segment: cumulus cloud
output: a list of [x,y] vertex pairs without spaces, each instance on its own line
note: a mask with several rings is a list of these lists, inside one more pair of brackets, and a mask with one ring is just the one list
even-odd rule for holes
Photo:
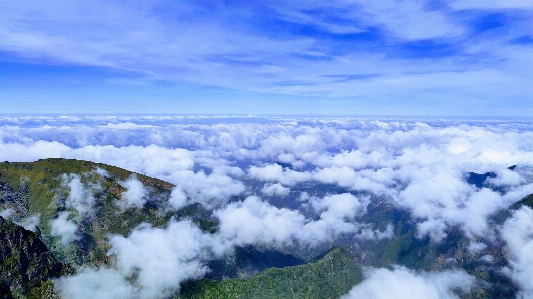
[[[297,211],[284,208],[277,208],[255,196],[249,197],[240,202],[234,202],[213,212],[220,222],[218,233],[208,234],[203,232],[189,220],[176,221],[172,220],[165,228],[154,228],[147,224],[142,224],[133,230],[129,236],[111,236],[109,241],[111,248],[108,253],[114,258],[113,268],[81,268],[75,276],[63,278],[58,281],[58,286],[64,296],[71,298],[86,298],[92,291],[106,298],[165,298],[179,291],[180,283],[189,279],[201,278],[208,270],[206,262],[231,252],[235,246],[256,245],[272,248],[277,248],[297,242],[302,245],[311,246],[330,240],[337,234],[361,232],[356,238],[367,238],[380,239],[392,232],[392,226],[383,232],[375,231],[367,232],[368,228],[339,219],[337,214],[363,214],[365,200],[360,200],[348,193],[316,200],[318,209],[323,211],[319,220],[308,220]],[[67,228],[75,223],[67,221],[68,211],[60,215],[57,226],[67,239]],[[71,237],[76,233],[75,226],[71,226]],[[342,207],[347,207],[349,211],[344,211]],[[84,279],[88,282],[80,285]]]
[[0,212],[0,216],[7,220],[12,222],[23,227],[24,229],[29,230],[35,232],[37,231],[37,228],[40,222],[40,214],[36,214],[26,217],[19,217],[16,212],[15,210],[8,208],[1,211]]
[[261,191],[263,194],[271,196],[276,195],[284,196],[289,194],[290,190],[290,188],[283,187],[281,184],[277,183],[276,184],[266,183],[262,189]]
[[468,247],[468,251],[471,253],[479,253],[483,251],[483,250],[487,248],[487,245],[483,243],[479,242],[471,242]]
[[192,201],[188,201],[187,196],[181,188],[174,188],[171,193],[169,200],[169,203],[173,208],[177,210],[185,206],[191,202]]
[[102,177],[105,178],[109,177],[109,173],[106,170],[99,167],[96,167],[94,171]]
[[281,184],[291,186],[301,182],[309,181],[311,177],[310,173],[305,172],[301,172],[290,169],[284,168],[278,164],[269,164],[262,167],[251,166],[248,171],[250,177],[261,181],[274,182],[280,182]]
[[125,277],[113,269],[103,268],[97,269],[83,268],[78,271],[76,275],[62,277],[55,282],[56,287],[65,298],[82,299],[100,298],[105,299],[125,299],[138,298],[137,294],[138,290],[127,281]]
[[80,236],[77,234],[79,224],[86,218],[94,217],[94,207],[96,203],[96,199],[93,194],[100,189],[99,183],[90,183],[93,173],[85,173],[80,175],[85,176],[85,182],[82,182],[82,177],[77,174],[67,174],[65,173],[60,176],[62,189],[59,194],[65,195],[65,198],[55,199],[52,204],[58,207],[66,209],[66,211],[61,212],[54,218],[50,220],[49,224],[51,229],[50,232],[52,236],[59,237],[61,245],[67,245],[75,240],[79,240]]
[[223,209],[215,211],[215,215],[220,221],[220,234],[234,243],[238,245],[256,244],[277,245],[284,245],[292,240],[297,232],[304,228],[306,218],[297,211],[283,208],[277,208],[265,202],[261,201],[258,197],[253,196],[247,198],[241,202],[231,203]]
[[328,213],[326,214],[322,214],[323,217],[332,217],[340,219],[349,218],[347,219],[352,219],[357,216],[365,214],[367,207],[370,202],[370,198],[368,196],[360,199],[357,197],[349,193],[345,193],[341,194],[329,195],[320,199],[316,198],[310,201],[311,204],[316,211],[321,212]]
[[272,205],[256,196],[251,196],[240,202],[231,203],[224,208],[215,211],[215,215],[220,221],[220,235],[226,239],[237,245],[260,244],[264,246],[274,246],[281,247],[285,245],[290,245],[296,242],[304,246],[316,246],[322,242],[329,241],[342,234],[361,232],[360,237],[371,239],[388,237],[392,228],[383,233],[367,232],[368,228],[354,221],[347,221],[366,212],[368,197],[361,200],[351,194],[330,195],[320,199],[313,199],[311,204],[319,211],[319,218],[315,220],[308,219],[298,211],[285,208],[278,208]]
[[201,262],[216,256],[213,250],[213,242],[210,236],[205,234],[197,227],[188,221],[173,222],[164,229],[152,228],[147,225],[142,225],[135,229],[127,238],[122,236],[115,236],[110,239],[111,249],[109,253],[116,254],[116,263],[118,271],[126,277],[135,277],[135,283],[140,287],[139,294],[140,298],[164,298],[176,292],[179,288],[181,282],[187,279],[201,277],[208,270]]
[[463,293],[469,292],[475,280],[464,271],[449,271],[433,273],[418,273],[403,267],[397,267],[392,270],[383,268],[377,269],[369,269],[366,274],[367,278],[361,283],[356,286],[346,295],[340,298],[345,299],[367,298],[368,299],[381,299],[390,298],[393,293],[394,298],[403,299],[411,298],[432,299],[458,299],[459,297],[454,291],[459,291]]
[[135,208],[142,208],[147,200],[148,192],[142,183],[137,179],[136,175],[133,174],[125,181],[120,184],[127,189],[126,191],[121,193],[121,200],[117,201],[117,205],[119,205],[122,209]]
[[118,235],[111,236],[109,241],[111,248],[108,254],[114,257],[113,267],[89,268],[84,267],[79,269],[76,275],[60,278],[57,283],[58,288],[64,297],[78,299],[99,297],[97,298],[138,298],[142,299],[165,298],[174,294],[180,289],[180,283],[186,280],[202,277],[208,269],[204,262],[222,255],[232,248],[232,244],[226,245],[214,236],[202,232],[198,227],[188,220],[178,221],[171,220],[166,228],[154,228],[147,224],[142,224],[137,227],[126,237]]
[[[117,281],[119,288],[126,288],[141,298],[164,298],[178,291],[182,281],[202,277],[208,270],[205,262],[230,252],[235,246],[256,245],[272,248],[278,248],[295,243],[311,246],[330,240],[339,233],[356,233],[363,228],[356,223],[345,222],[343,216],[350,218],[363,213],[367,203],[367,199],[360,200],[351,194],[331,195],[322,199],[314,199],[317,210],[322,212],[319,220],[309,220],[296,210],[275,207],[255,196],[248,197],[243,201],[234,202],[214,211],[214,215],[221,222],[217,234],[206,234],[190,221],[171,221],[166,228],[154,228],[146,224],[140,225],[128,236],[111,236],[110,241],[111,248],[108,253],[114,256],[115,268],[105,270],[99,269],[83,269],[76,277],[82,278],[64,279],[59,283],[63,294],[71,294],[80,288],[74,284],[84,277],[92,280],[89,284],[89,289],[84,289],[83,294],[94,288],[110,297],[115,291],[111,286],[103,284],[97,274],[102,271],[111,277],[110,281]],[[117,275],[133,283],[126,286]],[[376,232],[367,238],[382,238]],[[61,219],[68,217],[67,213],[61,215]],[[67,225],[63,223],[62,228],[66,229]]]
[[530,274],[533,273],[533,211],[528,207],[523,207],[514,213],[511,218],[505,222],[501,231],[502,237],[507,244],[507,256],[510,266],[506,269],[506,273],[517,283],[520,288],[517,298],[529,298],[533,297],[533,276]]
[[73,220],[69,219],[70,213],[68,212],[61,212],[58,217],[50,221],[51,231],[51,235],[56,236],[60,238],[60,242],[62,245],[66,245],[76,240],[80,239],[80,236],[76,234],[78,230],[78,226]]
[[389,223],[386,228],[385,230],[381,231],[378,229],[372,229],[368,227],[363,227],[360,232],[356,235],[356,238],[361,239],[372,240],[376,240],[389,239],[394,237],[394,229],[393,225]]
[[201,203],[206,207],[210,209],[224,205],[231,196],[238,195],[245,191],[245,187],[242,182],[234,179],[226,174],[223,170],[216,169],[209,175],[202,171],[195,172],[191,171],[178,171],[169,176],[170,181],[176,184],[175,188],[172,192],[169,202],[174,208],[178,209],[187,204],[197,202]]
[[339,186],[348,188],[352,190],[366,191],[381,195],[387,195],[391,196],[395,194],[394,184],[396,183],[393,178],[395,174],[391,168],[384,168],[376,170],[365,169],[357,171],[346,166],[340,167],[331,167],[319,169],[313,172],[313,179],[319,182],[331,184],[335,184]]
[[489,263],[490,264],[494,262],[494,257],[491,255],[485,255],[481,257],[480,260],[486,263]]
[[99,187],[98,185],[88,184],[87,186],[83,184],[79,175],[75,174],[64,174],[61,176],[62,182],[62,186],[68,188],[68,195],[65,201],[65,207],[77,211],[81,217],[88,216],[92,215],[94,207],[96,200],[93,194]]

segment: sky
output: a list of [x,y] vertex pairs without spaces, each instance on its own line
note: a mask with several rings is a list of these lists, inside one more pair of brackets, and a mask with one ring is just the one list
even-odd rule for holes
[[0,113],[109,113],[277,115],[337,115],[526,117],[533,114],[533,53],[533,0],[381,1],[275,1],[174,1],[152,0],[143,1],[5,0],[0,2]]

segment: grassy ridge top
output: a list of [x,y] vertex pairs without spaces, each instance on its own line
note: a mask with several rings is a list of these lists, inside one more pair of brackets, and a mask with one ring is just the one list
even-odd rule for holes
[[40,160],[33,162],[7,162],[0,163],[0,180],[2,175],[12,184],[17,184],[16,177],[26,176],[31,179],[38,178],[42,179],[53,178],[64,173],[76,173],[78,174],[95,170],[97,168],[105,169],[110,175],[120,180],[126,180],[131,174],[136,174],[137,178],[146,185],[154,187],[163,190],[171,191],[174,186],[167,182],[141,174],[137,173],[118,167],[105,164],[82,160],[58,158],[49,158]]
[[[0,182],[7,182],[12,186],[24,202],[29,214],[40,213],[45,220],[50,220],[56,211],[51,208],[51,204],[61,184],[61,174],[80,174],[92,172],[99,168],[103,169],[109,173],[111,180],[106,184],[107,189],[114,187],[115,195],[119,195],[121,190],[120,186],[113,186],[112,182],[125,180],[133,174],[146,186],[150,186],[159,191],[164,192],[169,192],[174,188],[172,184],[153,178],[117,167],[104,164],[80,160],[56,158],[38,160],[35,162],[6,162],[0,163]],[[97,176],[91,180],[101,178]],[[85,178],[86,181],[92,178]]]
[[[40,215],[38,226],[41,238],[60,261],[81,264],[88,262],[98,262],[106,259],[105,254],[109,247],[107,243],[107,236],[111,234],[128,235],[131,230],[142,222],[146,222],[156,226],[162,226],[173,216],[186,216],[196,211],[181,213],[161,213],[153,201],[140,209],[132,208],[122,211],[116,206],[126,188],[120,185],[134,174],[149,192],[149,198],[162,199],[167,198],[174,186],[166,182],[117,167],[88,161],[55,158],[39,160],[34,162],[6,162],[0,163],[0,203],[4,208],[14,210],[17,217],[24,218],[33,215]],[[65,179],[72,175],[78,175],[85,189],[91,186],[99,186],[90,192],[96,201],[93,215],[82,215],[83,219],[78,221],[79,230],[78,235],[81,239],[68,248],[58,245],[58,238],[51,235],[51,221],[57,217],[59,213],[65,209],[63,204],[70,191],[65,185]],[[103,170],[107,173],[103,176],[99,169]],[[75,215],[77,211],[72,211],[70,215]]]

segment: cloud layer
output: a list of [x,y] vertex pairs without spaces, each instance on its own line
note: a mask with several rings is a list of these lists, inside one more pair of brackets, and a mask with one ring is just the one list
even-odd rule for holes
[[[529,210],[519,210],[499,231],[489,218],[533,192],[533,124],[524,121],[484,120],[361,119],[164,117],[103,116],[77,117],[4,117],[0,119],[0,160],[29,161],[51,157],[75,158],[114,165],[164,180],[175,185],[166,208],[177,210],[191,203],[201,203],[219,223],[218,232],[211,234],[204,233],[190,220],[172,221],[162,228],[153,228],[146,224],[139,226],[128,236],[109,236],[116,263],[109,268],[81,269],[78,276],[62,279],[58,284],[66,295],[76,291],[77,279],[82,276],[92,279],[91,288],[111,298],[121,298],[116,291],[101,283],[101,277],[107,276],[126,292],[138,293],[141,298],[161,298],[178,290],[181,281],[204,276],[208,260],[230,254],[235,247],[250,245],[270,248],[318,246],[344,236],[362,239],[392,238],[395,227],[385,224],[379,229],[361,221],[372,203],[387,204],[407,212],[416,225],[418,238],[429,236],[432,242],[438,242],[457,229],[470,239],[470,253],[482,253],[485,249],[483,240],[492,240],[500,233],[509,248],[507,254],[509,265],[506,273],[519,285],[526,298],[533,284],[524,276],[531,264],[522,252],[530,245],[529,235],[521,233],[520,227],[528,227]],[[379,269],[372,271],[364,285],[356,287],[348,296],[364,294],[381,298],[376,285],[386,280],[401,293],[404,286],[394,283],[403,278],[428,298],[455,298],[452,289],[470,287],[473,281],[462,272],[416,273],[400,267],[393,270]],[[78,175],[64,176],[63,181],[66,212],[60,214],[49,224],[53,233],[66,243],[76,240],[77,223],[94,212],[96,183],[83,183]],[[121,183],[127,190],[122,193],[123,208],[142,208],[150,193],[134,176]],[[469,181],[470,173],[489,174],[480,182]],[[100,169],[94,170],[102,176],[107,175]]]

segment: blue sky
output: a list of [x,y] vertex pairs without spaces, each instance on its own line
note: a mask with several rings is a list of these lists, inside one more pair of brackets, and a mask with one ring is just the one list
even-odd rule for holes
[[475,116],[533,116],[533,0],[377,1],[110,1],[37,0],[18,1],[4,0],[0,4],[0,113],[111,113],[244,114]]

